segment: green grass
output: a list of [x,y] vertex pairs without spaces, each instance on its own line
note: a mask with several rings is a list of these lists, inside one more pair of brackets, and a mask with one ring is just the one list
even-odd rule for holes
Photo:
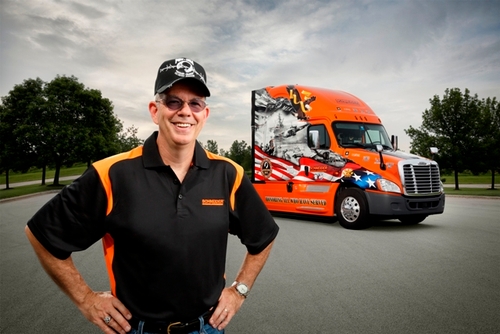
[[[10,189],[4,189],[5,181],[5,174],[0,174],[0,184],[2,187],[0,190],[0,200],[10,198],[48,191],[59,190],[72,181],[60,181],[60,186],[54,186],[50,180],[50,182],[46,181],[46,185],[41,186],[42,173],[42,169],[35,169],[25,173],[17,173],[11,172],[9,175],[9,183]],[[83,173],[87,168],[86,164],[80,164],[73,167],[66,168],[62,168],[60,172],[60,177],[75,176],[75,178]],[[13,184],[20,182],[27,182],[29,181],[40,181],[39,184],[22,186],[16,186]],[[53,169],[48,169],[46,172],[46,180],[54,178],[55,170]]]
[[485,188],[474,188],[460,187],[460,190],[456,190],[455,191],[454,186],[448,188],[445,184],[444,190],[445,188],[445,193],[448,197],[448,195],[471,196],[487,196],[500,197],[500,187],[496,187],[495,189],[488,189],[487,185]]
[[51,184],[42,186],[38,184],[36,185],[30,185],[17,187],[9,189],[0,189],[0,200],[5,199],[22,196],[38,193],[50,191],[57,191],[61,189],[66,185],[70,183],[70,181],[66,181],[64,182],[60,182],[60,186],[55,186]]
[[[464,184],[484,184],[491,185],[491,174],[483,174],[475,176],[475,175],[464,173],[459,174],[459,185]],[[454,175],[441,175],[441,179],[446,187],[448,185],[454,186],[455,182]],[[495,182],[497,185],[500,181],[500,175],[496,174],[495,177]]]
[[[20,182],[33,181],[37,181],[42,179],[42,170],[40,169],[31,170],[26,173],[17,173],[11,172],[9,175],[9,184]],[[60,172],[60,177],[71,176],[76,175],[80,175],[87,169],[87,165],[77,165],[77,166],[66,168],[62,168]],[[46,172],[46,179],[50,179],[54,177],[55,173],[55,169],[48,169]],[[6,182],[4,172],[0,176],[0,185],[4,185]]]

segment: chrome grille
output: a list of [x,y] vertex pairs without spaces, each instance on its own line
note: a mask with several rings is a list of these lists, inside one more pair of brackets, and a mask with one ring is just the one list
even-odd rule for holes
[[406,195],[422,196],[420,195],[430,195],[439,194],[441,190],[440,172],[437,164],[433,163],[423,163],[421,162],[417,164],[407,164],[403,165],[403,182],[405,186]]

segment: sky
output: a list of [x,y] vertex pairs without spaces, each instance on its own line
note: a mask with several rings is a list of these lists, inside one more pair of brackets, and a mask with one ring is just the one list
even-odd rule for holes
[[145,140],[157,127],[149,117],[148,104],[153,98],[154,83],[159,66],[167,59],[186,57],[195,60],[205,68],[211,95],[208,99],[210,115],[199,139],[204,145],[209,138],[227,151],[236,139],[251,144],[251,91],[269,86],[296,84],[346,91],[355,95],[368,104],[381,119],[389,135],[398,135],[400,149],[409,152],[411,141],[403,130],[420,126],[423,112],[430,107],[429,99],[437,95],[442,97],[447,88],[468,89],[481,99],[489,97],[500,99],[500,0],[437,0],[405,1],[363,0],[359,1],[313,0],[231,0],[72,0],[0,0],[0,96],[6,96],[15,85],[37,77],[48,83],[58,75],[74,76],[89,89],[96,89],[113,102],[115,113],[125,127],[138,127],[138,137]]

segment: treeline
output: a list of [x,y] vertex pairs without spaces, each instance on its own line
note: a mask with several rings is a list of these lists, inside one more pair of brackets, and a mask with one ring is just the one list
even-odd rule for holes
[[78,162],[85,162],[89,165],[93,161],[121,152],[126,151],[143,143],[143,141],[137,138],[137,129],[133,126],[124,130],[122,123],[113,112],[112,102],[103,96],[99,90],[87,88],[74,77],[58,76],[50,82],[45,82],[38,78],[26,80],[12,89],[7,96],[1,98],[0,113],[0,173],[5,172],[7,190],[9,186],[8,174],[10,170],[24,172],[33,167],[41,168],[43,172],[42,184],[45,184],[45,171],[47,167],[55,168],[54,184],[59,184],[59,173],[62,166],[70,166]]
[[213,140],[207,140],[207,144],[203,145],[205,149],[211,152],[228,158],[241,165],[246,171],[250,171],[252,167],[251,148],[244,140],[239,141],[235,139],[230,148],[228,152],[223,149],[219,149],[217,142]]
[[[7,96],[1,98],[0,113],[0,173],[5,173],[7,190],[9,186],[8,171],[25,172],[34,167],[43,169],[42,184],[45,184],[45,171],[47,167],[55,169],[54,184],[58,185],[60,168],[83,162],[88,164],[92,162],[117,153],[127,151],[143,143],[137,136],[137,128],[131,127],[124,130],[122,123],[113,112],[112,102],[103,96],[99,90],[87,88],[74,77],[58,76],[50,82],[45,82],[38,78],[26,80],[12,89]],[[495,172],[500,171],[500,105],[495,97],[480,100],[477,95],[472,96],[467,88],[463,94],[459,88],[446,90],[442,98],[437,95],[430,99],[430,108],[423,111],[422,124],[419,128],[410,127],[404,130],[411,139],[411,153],[433,158],[438,162],[443,174],[455,173],[455,189],[459,189],[458,174],[467,170],[475,174],[491,171],[491,189],[495,188]],[[204,147],[209,151],[229,158],[243,166],[246,171],[251,170],[251,147],[244,141],[234,141],[229,150],[219,149],[217,142],[209,139]],[[433,156],[429,155],[429,147],[439,147],[439,153]]]
[[455,189],[459,190],[458,173],[468,170],[475,174],[491,172],[491,188],[494,189],[495,179],[495,172],[500,171],[500,104],[495,97],[483,99],[479,99],[477,95],[471,95],[467,88],[463,94],[457,87],[453,89],[446,89],[442,99],[437,95],[430,99],[430,108],[424,111],[422,117],[422,125],[418,128],[411,127],[404,130],[411,139],[411,153],[429,157],[429,147],[435,147],[439,148],[439,154],[431,157],[438,162],[443,173],[453,173],[455,180]]

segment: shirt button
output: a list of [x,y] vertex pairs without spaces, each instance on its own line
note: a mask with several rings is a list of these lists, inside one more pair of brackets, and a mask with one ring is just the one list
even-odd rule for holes
[[179,193],[178,197],[181,201],[183,197],[181,194],[180,195]]

